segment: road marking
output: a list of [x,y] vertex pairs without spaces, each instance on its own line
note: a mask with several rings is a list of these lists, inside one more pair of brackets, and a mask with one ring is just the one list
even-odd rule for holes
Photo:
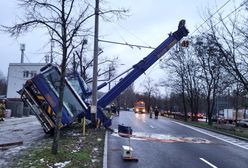
[[[206,129],[205,131],[204,131],[199,128],[195,128],[195,127],[183,124],[178,122],[172,121],[170,121],[180,125],[187,127],[196,131],[204,134],[215,138],[231,144],[247,150],[248,150],[248,147],[242,146],[233,142],[231,142],[227,140],[214,135],[209,134]],[[211,132],[210,130],[209,132]]]
[[108,132],[106,132],[105,135],[104,148],[104,154],[103,158],[104,156],[103,161],[103,168],[107,168],[107,159],[108,161],[107,156],[108,141]]
[[155,128],[151,125],[150,126],[151,128]]
[[218,167],[209,162],[203,158],[198,158],[210,166],[214,168],[218,168]]

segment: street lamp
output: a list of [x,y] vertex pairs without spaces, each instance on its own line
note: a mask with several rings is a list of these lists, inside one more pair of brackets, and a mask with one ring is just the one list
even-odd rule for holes
[[110,81],[112,76],[111,71],[114,71],[116,69],[112,66],[114,65],[109,65],[108,76],[109,77],[108,80],[109,80],[108,89],[109,91],[111,88],[111,82]]
[[24,56],[25,48],[25,44],[20,44],[21,56],[21,63],[24,63]]

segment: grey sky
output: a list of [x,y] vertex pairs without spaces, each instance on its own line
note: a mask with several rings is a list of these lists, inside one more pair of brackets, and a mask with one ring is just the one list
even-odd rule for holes
[[[207,8],[210,8],[213,12],[228,0],[175,0],[171,1],[161,0],[112,0],[105,6],[111,6],[112,8],[121,7],[130,9],[130,16],[123,20],[113,23],[100,21],[100,37],[103,39],[143,45],[149,45],[155,47],[163,41],[167,37],[169,33],[176,30],[178,22],[182,19],[186,19],[187,25],[190,32],[194,31],[196,27],[203,23],[202,17]],[[31,32],[24,37],[16,39],[10,38],[7,34],[0,33],[0,55],[1,59],[0,64],[0,70],[7,77],[8,65],[10,63],[20,62],[20,52],[19,47],[20,43],[26,43],[26,55],[25,62],[44,62],[44,52],[49,51],[49,46],[45,46],[46,39],[43,32],[39,31]],[[136,48],[133,49],[129,47],[115,45],[103,43],[100,43],[100,47],[104,50],[104,55],[113,56],[119,56],[121,64],[126,64],[121,69],[129,68],[152,51],[149,49],[144,49],[140,50]],[[0,3],[0,24],[5,25],[9,25],[15,21],[21,13],[21,9],[16,4],[16,0],[6,1],[2,0]],[[228,5],[221,11],[226,12],[230,11],[235,3],[238,4],[243,0],[231,0]],[[148,70],[146,74],[152,77],[157,76],[158,72],[158,64],[150,70]],[[140,79],[140,80],[144,80],[144,76]]]

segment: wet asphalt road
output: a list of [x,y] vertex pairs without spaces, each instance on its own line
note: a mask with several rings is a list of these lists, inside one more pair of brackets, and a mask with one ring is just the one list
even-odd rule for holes
[[12,158],[17,156],[22,150],[27,148],[35,142],[36,143],[40,140],[44,139],[45,135],[41,126],[37,119],[33,116],[29,116],[31,117],[14,118],[6,119],[4,120],[6,121],[0,122],[0,144],[12,143],[17,142],[23,142],[23,144],[17,145],[8,146],[4,147],[0,147],[0,168],[4,168],[8,167],[7,164],[11,162]]
[[122,145],[129,145],[128,138],[124,138],[115,133],[108,135],[108,155],[107,159],[108,163],[108,168],[212,168],[244,168],[248,167],[248,142],[245,142],[237,140],[233,140],[231,142],[227,139],[222,140],[223,136],[218,134],[206,133],[204,134],[200,132],[176,123],[168,119],[161,117],[157,120],[153,118],[151,120],[147,114],[135,114],[132,112],[121,111],[120,116],[113,119],[113,125],[112,127],[117,129],[118,124],[123,124],[132,127],[135,138],[131,138],[131,146],[134,150],[132,155],[140,160],[137,162],[126,162],[122,160]]

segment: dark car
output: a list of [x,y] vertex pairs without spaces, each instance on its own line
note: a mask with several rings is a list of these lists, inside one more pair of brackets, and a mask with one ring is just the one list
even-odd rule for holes
[[241,127],[248,127],[248,119],[243,119],[239,121],[238,121],[237,125]]

